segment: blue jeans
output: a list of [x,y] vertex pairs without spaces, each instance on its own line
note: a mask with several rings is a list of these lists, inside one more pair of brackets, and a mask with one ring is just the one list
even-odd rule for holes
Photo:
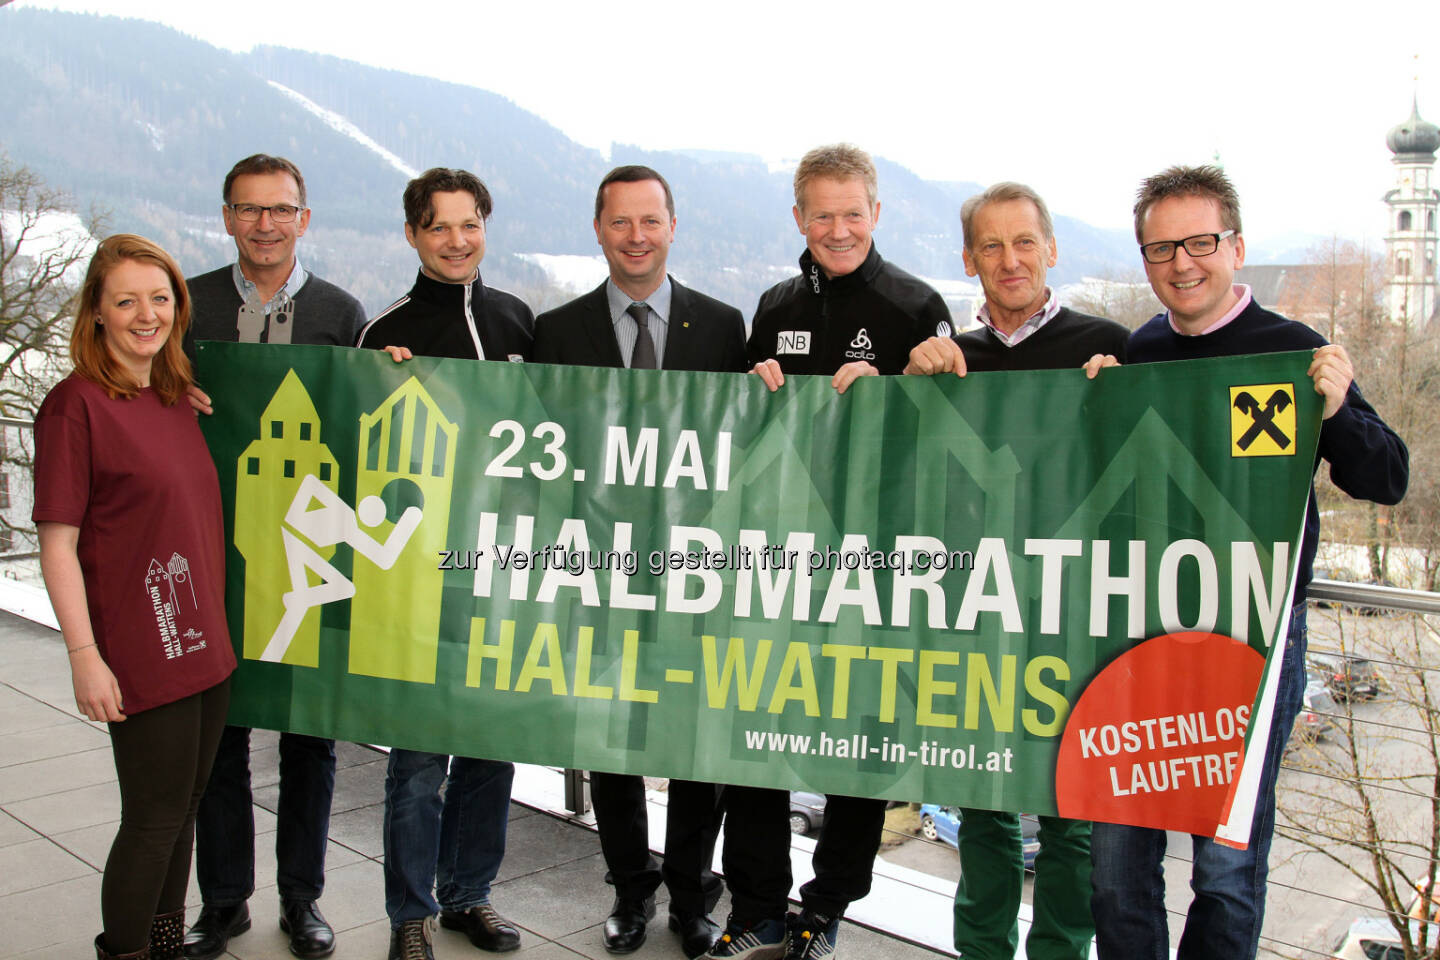
[[[225,726],[207,786],[196,817],[195,836],[197,879],[205,905],[228,907],[245,902],[254,891],[254,824],[249,757],[251,729],[247,727]],[[281,898],[313,901],[320,897],[324,883],[324,867],[335,772],[334,740],[283,732],[279,737],[280,773],[276,842],[277,882]]]
[[[1193,837],[1192,887],[1194,894],[1176,956],[1178,960],[1244,960],[1255,957],[1263,921],[1270,849],[1275,817],[1275,786],[1283,754],[1305,690],[1305,606],[1303,601],[1293,607],[1272,725],[1266,748],[1249,845],[1240,851],[1200,836]],[[1167,960],[1169,953],[1162,864],[1166,846],[1165,831],[1096,822],[1092,831],[1092,910],[1095,922],[1097,951],[1101,960]]]
[[[463,911],[489,901],[490,887],[503,861],[514,767],[512,763],[398,749],[390,752],[385,788],[384,831],[384,873],[386,908],[392,928],[445,911]],[[439,791],[445,782],[443,802]]]

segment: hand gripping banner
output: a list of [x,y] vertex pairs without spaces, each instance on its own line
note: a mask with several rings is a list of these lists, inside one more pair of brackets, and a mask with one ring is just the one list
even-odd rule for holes
[[232,722],[418,749],[581,768],[1038,812],[1212,833],[1247,814],[1245,737],[1268,723],[1266,656],[1284,632],[1322,410],[1303,353],[1120,367],[1088,382],[1079,370],[863,379],[838,397],[825,378],[792,377],[772,395],[755,376],[417,359],[398,365],[381,353],[320,347],[202,343],[199,374],[217,409],[202,422],[219,471],[229,539],[227,605],[238,656]]

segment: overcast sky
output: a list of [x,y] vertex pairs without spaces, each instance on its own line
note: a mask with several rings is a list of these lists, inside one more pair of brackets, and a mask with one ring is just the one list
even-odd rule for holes
[[751,152],[772,160],[793,159],[815,144],[847,139],[933,179],[1027,181],[1058,211],[1104,226],[1126,226],[1137,181],[1171,163],[1220,159],[1238,185],[1251,246],[1286,246],[1294,234],[1339,235],[1377,243],[1385,223],[1380,197],[1395,181],[1384,134],[1407,116],[1417,89],[1422,116],[1440,123],[1440,4],[1426,0],[1337,4],[1256,2],[1223,6],[1177,2],[1031,3],[788,3],[783,0],[628,5],[589,2],[347,4],[270,0],[209,4],[185,0],[17,0],[21,4],[155,19],[219,46],[244,52],[260,42],[300,48],[494,90],[539,115],[581,143],[607,151],[612,140],[656,149],[703,148]]

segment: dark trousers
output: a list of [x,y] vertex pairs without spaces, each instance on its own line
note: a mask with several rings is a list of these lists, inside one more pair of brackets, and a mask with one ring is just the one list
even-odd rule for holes
[[[726,836],[722,857],[735,916],[746,923],[783,917],[792,880],[790,865],[789,797],[786,791],[762,788],[727,786],[724,792]],[[804,908],[836,917],[841,916],[850,903],[867,895],[883,830],[886,800],[827,795],[825,819],[812,861],[816,876],[800,888]]]
[[722,815],[718,802],[719,789],[715,785],[675,779],[669,781],[663,866],[658,866],[650,851],[644,780],[639,776],[596,772],[591,774],[591,793],[602,849],[608,870],[606,880],[615,887],[618,897],[640,901],[654,894],[663,878],[670,895],[670,912],[681,916],[708,915],[723,892],[723,883],[710,869]]
[[842,916],[850,903],[867,895],[871,887],[874,863],[882,837],[887,801],[880,799],[827,795],[825,818],[812,860],[815,877],[800,887],[802,904],[806,909],[834,917]]
[[[247,900],[254,891],[254,822],[249,759],[250,727],[226,726],[196,821],[196,852],[197,878],[204,903],[214,906],[234,906]],[[279,797],[276,834],[277,884],[282,899],[313,900],[320,898],[324,882],[324,865],[335,773],[334,740],[283,732],[279,739]]]
[[196,813],[229,707],[229,679],[203,692],[129,716],[125,721],[108,724],[121,796],[121,821],[104,868],[101,892],[104,947],[112,954],[134,953],[148,946],[153,917],[184,909]]

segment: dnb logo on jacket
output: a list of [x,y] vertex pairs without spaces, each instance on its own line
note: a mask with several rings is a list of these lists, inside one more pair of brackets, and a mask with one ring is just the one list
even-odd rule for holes
[[856,360],[873,361],[877,355],[872,351],[872,343],[865,328],[861,328],[849,345],[849,349],[845,350],[845,357]]
[[782,331],[777,334],[776,356],[785,355],[808,355],[811,349],[812,335],[811,331]]

